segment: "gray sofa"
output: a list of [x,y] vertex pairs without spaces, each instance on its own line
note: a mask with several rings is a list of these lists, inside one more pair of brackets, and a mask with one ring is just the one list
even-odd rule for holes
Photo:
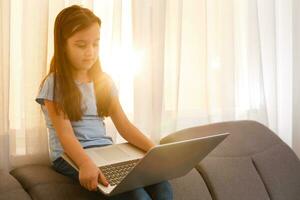
[[[232,133],[227,138],[188,174],[180,178],[174,179],[170,181],[173,187],[175,200],[265,200],[269,199],[276,200],[300,200],[300,162],[294,152],[268,128],[254,121],[235,121],[229,122],[218,123],[186,129],[170,135],[162,139],[160,143],[165,143],[226,132]],[[77,183],[63,176],[52,170],[50,166],[36,165],[29,165],[12,170],[9,174],[4,172],[0,172],[0,200],[39,199],[51,200],[68,199],[99,199],[98,193],[90,192],[84,189]]]

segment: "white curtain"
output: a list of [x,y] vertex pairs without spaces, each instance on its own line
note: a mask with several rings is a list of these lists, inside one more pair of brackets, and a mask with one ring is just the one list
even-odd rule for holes
[[135,79],[134,103],[134,118],[139,127],[150,133],[156,141],[163,135],[182,128],[213,122],[243,119],[250,119],[258,121],[268,126],[274,131],[288,144],[292,145],[292,1],[276,0],[257,1],[249,0],[168,0],[164,1],[156,0],[133,0],[133,41],[135,49],[144,55],[141,70]]
[[300,83],[300,56],[299,58],[300,45],[300,1],[294,0],[293,3],[293,56],[293,107],[293,139],[292,137],[293,145],[292,144],[293,148],[298,154],[299,159],[300,157],[300,125],[299,121],[300,115]]
[[[0,168],[8,169],[12,166],[16,166],[30,163],[43,162],[47,162],[47,137],[41,116],[40,109],[34,104],[34,98],[41,76],[45,72],[47,49],[47,37],[48,3],[44,1],[32,1],[32,5],[22,1],[1,1],[1,30],[0,34],[1,46],[1,67],[0,71],[1,79],[0,115],[1,120],[0,129],[0,151],[1,157]],[[39,9],[32,9],[34,4]]]
[[[0,169],[8,169],[29,163],[48,163],[47,131],[40,108],[34,100],[41,80],[48,70],[53,51],[53,28],[55,17],[61,9],[72,4],[80,4],[93,10],[102,19],[100,57],[103,68],[112,76],[119,90],[119,96],[124,109],[131,121],[141,130],[156,142],[162,137],[172,132],[183,128],[215,122],[243,119],[250,119],[258,121],[270,127],[288,144],[292,146],[292,63],[292,0],[268,0],[264,1],[242,0],[139,0],[85,0],[77,1],[65,0],[47,1],[33,0],[29,1],[3,0],[0,4],[1,13],[0,50],[0,92]],[[116,131],[110,119],[106,120],[107,132],[117,142],[123,141]]]
[[[1,65],[0,72],[0,89],[1,93],[0,102],[0,164],[0,169],[8,170],[15,167],[27,164],[40,163],[49,164],[47,133],[44,120],[43,115],[39,106],[35,101],[41,80],[46,75],[53,52],[53,28],[55,17],[61,9],[71,4],[80,2],[65,1],[27,0],[29,1],[9,0],[0,1],[1,17],[1,23],[0,40],[1,48],[0,61]],[[92,5],[90,1],[85,1],[86,6]]]

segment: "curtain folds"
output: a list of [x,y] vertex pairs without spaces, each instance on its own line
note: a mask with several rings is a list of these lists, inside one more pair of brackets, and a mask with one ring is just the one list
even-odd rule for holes
[[[53,53],[53,29],[55,17],[64,7],[74,4],[80,4],[93,10],[102,19],[100,50],[100,58],[103,69],[112,76],[118,88],[120,101],[130,120],[144,133],[158,143],[161,137],[180,129],[215,122],[244,119],[256,120],[268,126],[280,136],[290,146],[294,143],[292,131],[292,28],[292,0],[268,0],[264,1],[240,0],[126,0],[66,0],[46,1],[35,0],[29,1],[5,0],[0,2],[1,15],[0,38],[1,47],[0,52],[0,169],[9,169],[29,163],[49,163],[48,152],[47,131],[39,105],[34,101],[40,82],[47,72]],[[116,142],[124,141],[118,134],[110,119],[106,119],[107,134]]]

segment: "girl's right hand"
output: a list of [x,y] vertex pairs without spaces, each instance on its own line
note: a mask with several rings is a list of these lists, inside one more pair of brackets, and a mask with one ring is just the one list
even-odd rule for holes
[[89,161],[81,165],[79,169],[79,180],[81,185],[90,191],[96,191],[97,189],[98,183],[100,183],[105,186],[108,186],[109,183],[108,182],[101,171],[93,162]]

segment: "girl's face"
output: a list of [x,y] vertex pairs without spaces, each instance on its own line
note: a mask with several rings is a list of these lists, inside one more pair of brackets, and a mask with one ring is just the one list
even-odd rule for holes
[[69,38],[67,39],[66,46],[66,51],[69,62],[71,62],[73,69],[77,72],[83,72],[83,71],[87,72],[97,60],[98,58],[99,47],[100,31],[99,33],[100,28],[98,23],[93,23],[92,25],[87,28],[77,32]]

